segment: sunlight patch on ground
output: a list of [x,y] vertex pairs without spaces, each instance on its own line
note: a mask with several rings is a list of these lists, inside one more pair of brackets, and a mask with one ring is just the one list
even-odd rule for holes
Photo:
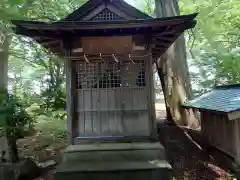
[[162,110],[166,110],[165,103],[164,102],[162,103],[155,103],[155,105],[156,111],[160,110],[164,111]]

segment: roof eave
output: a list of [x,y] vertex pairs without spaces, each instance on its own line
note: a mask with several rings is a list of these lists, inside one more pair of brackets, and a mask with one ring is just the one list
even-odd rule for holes
[[200,111],[211,112],[222,114],[226,114],[231,112],[222,111],[220,110],[216,110],[204,108],[193,106],[182,105],[183,108],[188,109],[196,109]]
[[48,23],[39,21],[28,21],[16,20],[12,20],[12,24],[16,25],[17,26],[22,27],[24,26],[29,28],[35,26],[35,28],[39,29],[43,28],[43,26],[53,27],[54,26],[60,26],[58,27],[67,26],[71,26],[82,25],[77,28],[83,28],[83,26],[89,26],[89,28],[97,28],[95,27],[104,25],[104,28],[108,28],[107,25],[113,26],[117,25],[118,26],[122,26],[127,28],[127,25],[132,25],[137,27],[150,25],[157,26],[157,22],[158,24],[165,23],[169,23],[172,21],[177,21],[188,22],[192,24],[192,26],[195,26],[196,22],[194,19],[197,15],[199,13],[193,13],[193,14],[178,16],[169,17],[161,18],[146,19],[130,20],[124,21],[126,20],[104,22],[100,21],[96,22],[92,21],[70,22],[72,21]]
[[[50,23],[31,21],[12,21],[12,23],[16,25],[16,33],[30,37],[31,37],[41,44],[42,39],[44,42],[48,39],[56,39],[58,40],[63,39],[62,33],[71,33],[69,35],[76,36],[92,36],[103,36],[101,35],[107,36],[114,32],[112,35],[133,35],[150,33],[155,40],[156,47],[153,48],[153,56],[159,57],[162,53],[166,51],[169,46],[187,29],[193,28],[197,22],[193,19],[197,16],[197,13],[188,15],[171,17],[165,18],[161,18],[134,20],[114,21],[106,23],[107,22],[93,22],[89,21],[73,22],[66,22],[65,24],[57,23]],[[51,47],[44,47],[52,49]]]

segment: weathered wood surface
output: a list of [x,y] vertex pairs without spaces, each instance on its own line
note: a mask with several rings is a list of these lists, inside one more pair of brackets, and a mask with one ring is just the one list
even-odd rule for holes
[[149,135],[149,125],[148,106],[146,92],[146,88],[120,88],[112,89],[100,89],[98,93],[97,89],[82,90],[78,90],[77,96],[78,98],[78,103],[77,107],[79,127],[79,136],[84,135]]
[[106,54],[121,54],[130,53],[133,51],[133,47],[132,36],[111,36],[109,37],[105,36],[103,37],[83,37],[81,40],[84,53],[89,54],[101,54],[99,53]]
[[[78,123],[78,136],[111,136],[115,135],[122,136],[148,136],[153,135],[152,132],[156,130],[154,126],[155,122],[155,101],[153,87],[153,81],[152,62],[151,55],[150,55],[137,59],[133,64],[128,58],[128,62],[125,58],[119,58],[119,63],[86,63],[78,62],[76,63],[77,81],[77,92],[75,98],[77,101],[76,107],[77,117],[73,120]],[[108,82],[109,78],[103,82],[101,76],[105,75],[109,70],[113,75],[110,77],[120,77],[121,81],[118,87],[116,82]],[[144,69],[145,71],[145,76],[139,75]],[[144,81],[143,86],[139,83]]]
[[[221,114],[216,114],[208,112],[202,112],[201,115],[201,129],[202,137],[208,141],[212,146],[214,146],[225,153],[235,158],[237,154],[237,150],[240,146],[236,148],[235,138],[236,140],[235,129],[235,122],[233,121],[229,121],[226,116],[225,116]],[[238,132],[240,128],[238,124]],[[238,121],[240,120],[235,120]]]
[[67,95],[66,102],[67,110],[67,114],[68,132],[68,140],[69,144],[73,144],[73,136],[72,132],[73,124],[73,108],[72,103],[73,105],[73,101],[72,78],[72,74],[73,76],[71,65],[71,59],[69,58],[71,55],[71,51],[70,47],[64,47],[65,53],[66,58],[65,59],[64,66],[65,64],[66,78],[66,91]]

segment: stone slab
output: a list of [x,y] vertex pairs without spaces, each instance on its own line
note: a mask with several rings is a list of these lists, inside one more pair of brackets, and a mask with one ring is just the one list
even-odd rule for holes
[[93,144],[75,145],[71,145],[66,148],[64,152],[66,153],[77,152],[82,151],[80,152],[87,151],[110,151],[115,150],[113,151],[120,150],[118,151],[125,150],[153,150],[164,149],[164,147],[159,143],[158,142],[156,143],[145,142],[139,143],[133,142],[135,143],[97,143]]
[[171,167],[168,162],[164,161],[155,161],[135,162],[131,162],[125,161],[127,162],[114,162],[82,163],[80,162],[76,163],[69,163],[63,164],[58,167],[56,172],[54,176],[56,180],[82,179],[83,180],[111,180],[115,179],[120,180],[168,180],[172,179],[172,171]]
[[80,152],[82,151],[71,153],[64,153],[63,156],[63,161],[74,161],[72,162],[78,161],[85,162],[83,163],[90,161],[94,162],[103,161],[108,161],[112,162],[119,161],[128,161],[126,160],[135,161],[145,161],[150,160],[161,159],[159,160],[165,159],[165,152],[162,150],[123,150],[121,151],[94,151],[86,152],[88,151]]
[[162,169],[158,169],[153,171],[152,170],[132,171],[114,172],[94,173],[80,173],[78,172],[72,173],[56,174],[54,175],[54,179],[57,180],[173,180],[173,174],[171,170]]
[[75,145],[67,147],[63,155],[63,160],[64,162],[69,161],[75,162],[76,161],[86,162],[91,161],[107,161],[111,162],[120,161],[146,161],[158,159],[161,160],[165,159],[165,151],[162,145],[158,143],[120,143],[122,144],[114,143],[106,143],[104,144],[99,144]]
[[135,161],[115,162],[105,162],[101,161],[96,163],[97,162],[83,162],[85,163],[79,162],[69,162],[62,164],[57,167],[57,172],[85,172],[98,172],[117,171],[124,171],[143,170],[149,170],[156,169],[160,168],[171,169],[171,166],[167,161],[163,160],[155,160],[151,161]]

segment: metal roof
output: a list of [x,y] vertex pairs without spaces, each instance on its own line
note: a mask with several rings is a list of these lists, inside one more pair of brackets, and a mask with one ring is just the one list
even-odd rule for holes
[[217,87],[210,92],[207,93],[193,100],[187,102],[182,106],[189,108],[195,108],[210,111],[214,111],[227,113],[231,112],[238,111],[240,110],[240,85],[229,85],[227,86],[221,86]]

